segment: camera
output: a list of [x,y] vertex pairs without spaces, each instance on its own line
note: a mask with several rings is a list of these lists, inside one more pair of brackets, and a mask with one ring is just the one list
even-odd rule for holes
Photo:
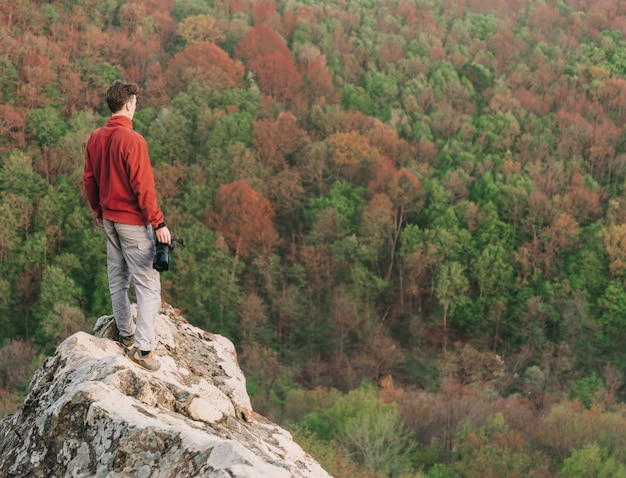
[[169,244],[156,241],[155,252],[153,260],[153,268],[160,272],[169,270],[169,252],[174,249],[175,242],[173,241]]
[[169,244],[158,241],[158,238],[155,242],[155,251],[153,259],[153,268],[159,272],[161,272],[169,270],[169,254],[174,248],[176,242],[178,242],[181,246],[185,246],[184,241],[179,237],[172,233],[172,240]]

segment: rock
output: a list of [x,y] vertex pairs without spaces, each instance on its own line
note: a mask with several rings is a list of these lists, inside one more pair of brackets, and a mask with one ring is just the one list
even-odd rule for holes
[[95,336],[80,331],[65,340],[34,375],[22,408],[0,421],[0,476],[19,477],[202,477],[221,478],[294,477],[321,478],[330,476],[294,442],[288,432],[253,411],[245,387],[245,378],[238,365],[233,344],[224,337],[208,333],[187,323],[175,308],[165,305],[161,308],[156,324],[158,345],[155,351],[161,363],[160,371],[150,372],[130,363],[117,340],[118,331],[111,316],[100,317],[95,328]]

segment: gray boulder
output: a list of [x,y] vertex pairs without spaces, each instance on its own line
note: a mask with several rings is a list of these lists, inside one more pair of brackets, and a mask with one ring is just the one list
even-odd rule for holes
[[253,478],[260,477],[282,478],[294,477],[325,478],[330,476],[294,442],[288,432],[253,411],[245,387],[245,378],[238,365],[233,344],[222,336],[211,334],[189,324],[175,308],[165,305],[161,308],[156,325],[158,344],[156,351],[162,366],[157,372],[149,372],[130,363],[117,340],[117,330],[111,316],[100,317],[95,328],[95,336],[80,331],[64,341],[35,374],[22,407],[0,421],[0,476],[17,477],[133,477],[146,478],[169,477]]

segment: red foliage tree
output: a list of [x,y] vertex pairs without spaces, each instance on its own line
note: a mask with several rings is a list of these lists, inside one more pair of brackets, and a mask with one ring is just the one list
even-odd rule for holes
[[237,258],[243,258],[254,252],[269,253],[278,241],[278,236],[272,222],[274,211],[269,201],[259,193],[252,189],[246,181],[236,181],[232,183],[221,185],[214,200],[214,208],[207,213],[206,220],[208,225],[222,234],[229,246],[234,252]]
[[276,121],[268,120],[258,120],[254,122],[253,141],[256,155],[256,173],[252,179],[249,175],[243,176],[254,184],[258,183],[277,210],[277,212],[292,210],[297,206],[298,202],[304,191],[302,187],[299,173],[290,168],[289,162],[290,156],[300,150],[307,142],[306,133],[297,126],[295,117],[290,113],[281,113]]
[[370,143],[378,149],[382,155],[387,156],[397,165],[404,165],[405,161],[409,156],[409,146],[407,142],[399,138],[397,131],[386,124],[379,121],[375,121],[373,126],[367,134]]
[[326,64],[326,60],[324,55],[318,55],[314,60],[301,62],[301,69],[303,76],[303,89],[304,95],[309,104],[321,102],[328,104],[335,104],[339,99],[339,95],[337,89],[334,84],[332,76]]
[[260,25],[265,23],[273,25],[280,24],[280,17],[277,11],[277,6],[275,0],[259,0],[254,2],[252,10],[253,24],[255,25]]
[[0,151],[7,149],[12,149],[16,145],[19,147],[23,147],[25,143],[24,128],[24,119],[19,111],[9,105],[0,105]]
[[589,220],[596,221],[601,211],[601,206],[600,197],[598,193],[594,191],[590,191],[586,186],[584,177],[577,170],[572,176],[571,181],[563,198],[563,211],[577,218],[580,223]]
[[177,25],[175,20],[169,13],[173,7],[173,0],[157,0],[158,5],[156,8],[150,9],[151,15],[154,22],[155,30],[160,42],[161,48],[164,51],[169,51],[176,39],[176,31]]
[[250,29],[235,48],[235,56],[243,61],[246,67],[254,72],[256,76],[256,80],[261,91],[277,101],[289,104],[296,99],[301,87],[302,79],[296,68],[295,62],[288,47],[278,33],[265,24],[261,24]]
[[253,141],[257,157],[263,165],[281,169],[286,165],[285,156],[292,154],[303,146],[306,141],[306,133],[297,126],[295,116],[289,113],[281,113],[278,117],[276,121],[266,120],[255,120],[253,133],[254,137]]
[[599,100],[608,112],[614,112],[617,124],[624,124],[626,121],[626,80],[622,78],[614,77],[605,81],[599,93]]
[[381,69],[385,69],[386,66],[390,64],[394,64],[400,61],[404,56],[404,52],[401,46],[396,41],[392,41],[387,43],[382,43],[379,47],[379,51],[380,59],[379,61]]
[[[616,168],[616,158],[614,145],[622,137],[622,130],[606,117],[604,111],[597,105],[592,104],[585,115],[577,112],[561,111],[556,114],[560,131],[559,146],[563,157],[581,157],[585,160],[592,175],[596,178],[606,179],[610,178]],[[592,117],[592,122],[587,118]]]
[[75,110],[90,106],[88,102],[89,95],[86,94],[88,89],[87,82],[80,80],[80,72],[70,71],[64,71],[60,78],[62,87],[61,90],[63,92],[65,100],[65,109],[64,113],[66,118],[71,117]]

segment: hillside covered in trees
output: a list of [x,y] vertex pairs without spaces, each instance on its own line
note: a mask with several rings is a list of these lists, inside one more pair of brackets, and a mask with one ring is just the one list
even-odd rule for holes
[[[187,243],[173,251],[170,271],[162,275],[163,297],[196,326],[227,336],[236,344],[256,410],[292,426],[297,437],[336,477],[582,476],[589,471],[615,477],[626,474],[626,346],[626,4],[617,0],[62,0],[52,1],[0,0],[0,400],[3,414],[14,409],[34,368],[61,340],[79,329],[90,331],[96,317],[110,312],[104,239],[89,210],[82,186],[85,140],[109,115],[103,95],[117,77],[139,83],[141,90],[134,127],[147,138],[162,206],[171,229]],[[364,444],[366,431],[380,439]]]

